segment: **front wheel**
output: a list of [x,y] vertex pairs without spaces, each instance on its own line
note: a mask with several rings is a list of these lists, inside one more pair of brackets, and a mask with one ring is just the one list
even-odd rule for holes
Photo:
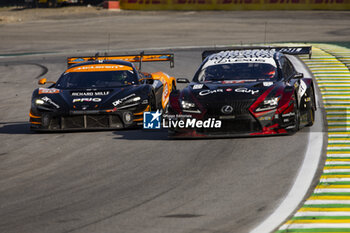
[[315,116],[315,108],[316,110],[315,102],[314,91],[313,87],[311,87],[310,92],[310,101],[311,105],[308,111],[308,117],[307,115],[308,122],[306,126],[312,126],[314,124]]
[[171,92],[175,91],[177,89],[176,86],[175,82],[172,82],[172,88]]
[[290,131],[290,133],[294,133],[298,131],[300,127],[300,114],[297,101],[297,97],[295,93],[293,95],[293,99],[294,111],[293,110],[294,114],[294,123],[293,121],[294,125],[292,126],[294,126]]
[[150,108],[149,111],[155,111],[157,110],[157,106],[156,102],[155,95],[152,93],[149,98],[149,104]]

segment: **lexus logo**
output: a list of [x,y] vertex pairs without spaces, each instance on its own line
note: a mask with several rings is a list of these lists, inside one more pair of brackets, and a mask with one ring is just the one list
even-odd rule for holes
[[221,112],[225,114],[229,114],[233,112],[233,107],[229,105],[226,105],[221,108]]

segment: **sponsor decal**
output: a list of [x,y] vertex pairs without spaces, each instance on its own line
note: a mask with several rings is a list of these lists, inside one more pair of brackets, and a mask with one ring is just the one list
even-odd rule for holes
[[267,87],[273,85],[273,82],[263,82],[263,86]]
[[235,92],[242,93],[246,93],[250,94],[249,93],[253,95],[259,92],[259,90],[253,90],[246,88],[239,88],[235,89]]
[[86,92],[72,92],[71,95],[74,96],[79,96],[77,97],[84,96],[105,96],[110,94],[110,91],[90,91]]
[[204,96],[215,93],[220,93],[218,92],[222,93],[223,91],[223,89],[218,89],[214,90],[204,90],[200,92],[199,93],[200,96]]
[[50,97],[45,96],[41,98],[42,100],[56,107],[57,109],[61,107],[49,98]]
[[154,81],[152,85],[153,89],[154,87],[155,89],[160,81],[158,80],[154,80]]
[[[210,56],[209,61],[217,63],[232,63],[239,62],[268,63],[276,67],[276,64],[273,59],[274,54],[277,52],[293,54],[297,54],[304,53],[308,54],[310,49],[309,47],[277,47],[279,48],[268,49],[270,48],[262,49],[254,49],[240,50],[224,51],[214,54]],[[220,0],[223,1],[231,1],[229,0]],[[277,1],[275,0],[269,0],[272,1]]]
[[259,120],[262,121],[268,121],[272,120],[272,117],[270,116],[262,116],[264,117],[260,117]]
[[[66,70],[66,73],[73,72],[84,72],[92,70],[106,70],[104,69],[113,70],[132,70],[132,67],[128,66],[120,65],[100,64],[96,65],[96,64],[92,65],[88,65],[76,67],[68,68],[70,69]],[[97,61],[103,63],[103,60],[99,60]]]
[[303,80],[301,80],[300,83],[299,87],[298,94],[300,98],[305,94],[307,87],[307,86]]
[[167,97],[169,93],[168,85],[167,82],[164,86],[163,94],[162,98],[163,96],[163,100],[164,102]]
[[221,61],[224,59],[243,59],[250,60],[268,58],[273,58],[273,56],[276,51],[275,49],[251,49],[249,50],[242,50],[224,51],[219,53],[212,56],[211,56],[210,60],[216,60]]
[[302,50],[302,48],[297,48],[297,47],[295,48],[282,48],[281,47],[280,52],[284,53],[282,52],[287,53],[300,53]]
[[195,86],[194,84],[192,88],[195,89],[202,89],[203,88],[203,84],[195,84]]
[[161,127],[161,117],[162,113],[158,110],[155,112],[144,112],[143,119],[143,128],[146,129],[160,129]]
[[86,61],[82,58],[76,58],[78,59],[74,59],[73,62],[79,62]]
[[295,113],[293,112],[288,112],[290,113],[282,114],[282,117],[286,117],[295,116]]
[[[163,55],[158,58],[162,59],[167,59],[171,56]],[[155,56],[155,58],[156,58],[156,57]]]
[[226,105],[221,108],[221,112],[225,114],[229,114],[233,112],[233,107],[229,105]]
[[220,83],[227,84],[232,84],[243,83],[247,81],[248,80],[225,80],[227,81],[223,81]]
[[73,103],[80,102],[80,103],[83,102],[100,102],[103,100],[100,98],[75,98],[74,100],[73,98]]
[[117,106],[121,104],[126,100],[136,95],[135,93],[132,94],[127,96],[121,99],[117,100],[112,103],[114,105],[112,106]]
[[204,68],[214,65],[219,64],[241,63],[264,63],[269,64],[275,67],[277,67],[275,62],[273,58],[273,54],[277,51],[273,49],[269,50],[259,49],[254,49],[252,50],[240,50],[228,51],[224,51],[214,54],[210,56],[207,62],[203,67]]
[[236,59],[231,59],[226,61],[225,63],[265,63],[268,61],[262,58],[238,58]]
[[56,94],[60,92],[60,90],[55,88],[39,88],[38,94]]

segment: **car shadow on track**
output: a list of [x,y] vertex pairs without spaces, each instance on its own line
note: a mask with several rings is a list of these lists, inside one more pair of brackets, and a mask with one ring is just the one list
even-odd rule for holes
[[113,139],[121,140],[119,139],[134,140],[142,140],[163,141],[188,141],[193,140],[191,141],[197,140],[195,141],[202,140],[230,140],[234,138],[247,138],[242,136],[238,137],[223,137],[225,136],[219,137],[182,137],[184,138],[178,137],[172,137],[168,135],[168,129],[154,130],[130,129],[127,129],[129,130],[119,130],[112,133],[116,135],[117,136]]
[[30,125],[28,122],[22,121],[20,122],[0,122],[0,134],[31,134],[34,132],[30,131]]
[[113,132],[116,136],[114,139],[118,139],[135,140],[153,140],[151,141],[160,140],[169,140],[167,130],[149,130],[133,129],[130,129],[126,130],[120,130]]

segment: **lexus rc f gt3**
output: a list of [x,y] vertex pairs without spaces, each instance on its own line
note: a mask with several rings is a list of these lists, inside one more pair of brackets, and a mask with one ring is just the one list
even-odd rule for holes
[[[162,72],[150,73],[144,73],[137,69],[132,62],[140,62],[140,68],[143,61],[170,61],[171,66],[173,66],[173,54],[162,54],[146,55],[143,54],[139,55],[97,57],[78,57],[68,58],[68,69],[64,71],[60,78],[50,86],[45,88],[39,88],[33,91],[30,113],[30,124],[32,130],[67,130],[90,129],[119,129],[142,125],[144,111],[163,110],[168,103],[170,92],[176,88],[175,83],[175,79]],[[44,78],[39,80],[39,84],[50,83]]]
[[[195,74],[191,83],[181,91],[177,90],[171,94],[168,111],[169,115],[173,115],[175,120],[180,120],[176,116],[185,116],[203,121],[210,120],[221,121],[221,127],[203,127],[199,128],[193,127],[171,127],[169,131],[171,136],[178,137],[225,136],[242,136],[287,134],[295,132],[302,127],[313,125],[315,111],[316,109],[314,87],[312,78],[304,77],[302,73],[297,72],[286,54],[298,54],[311,53],[311,47],[289,48],[270,48],[241,49],[222,51],[203,51],[204,60]],[[190,82],[186,79],[177,79],[178,83]]]

